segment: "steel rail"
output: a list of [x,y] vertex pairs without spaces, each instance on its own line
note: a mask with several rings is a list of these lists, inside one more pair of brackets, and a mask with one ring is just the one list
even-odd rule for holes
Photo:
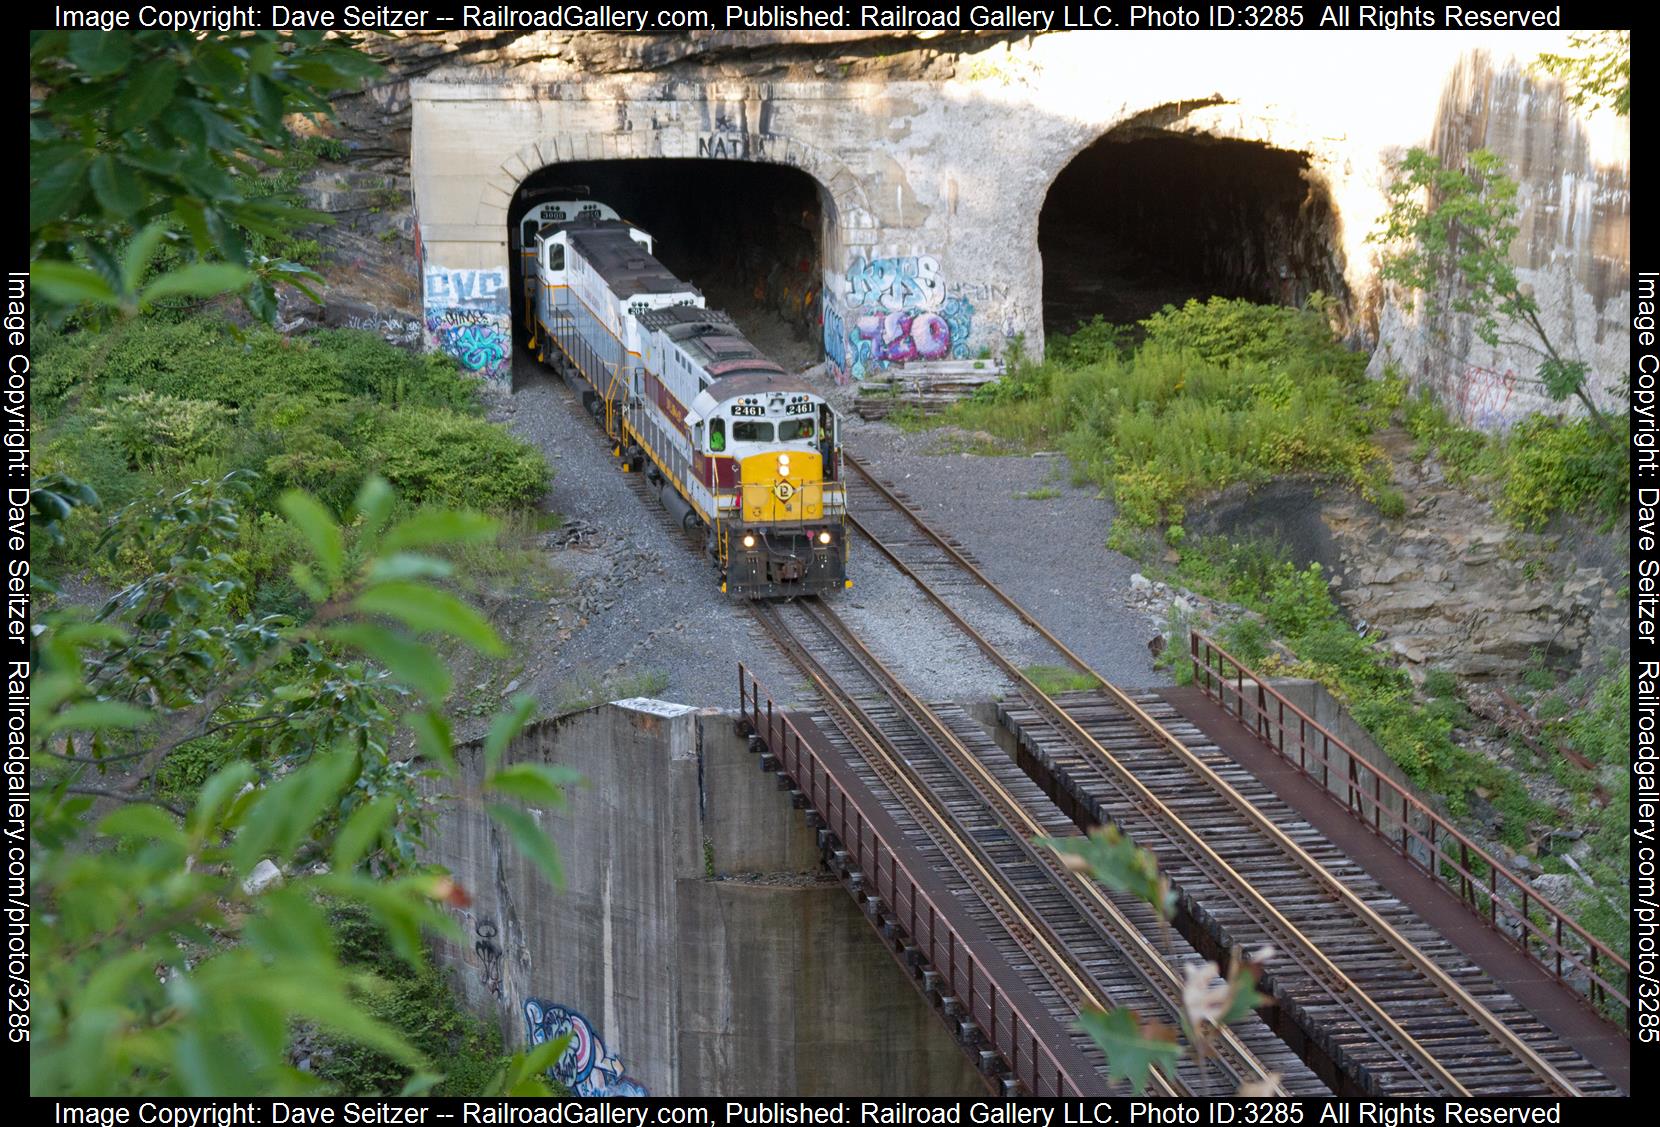
[[[1132,965],[1147,987],[1164,1002],[1168,1014],[1180,1022],[1184,1013],[1180,1000],[1185,984],[1150,941],[1094,881],[1060,863],[1052,851],[1036,848],[1023,841],[1024,852],[1060,878],[1069,900],[1087,916],[1091,907],[1077,902],[1080,889],[1119,934],[1107,938],[1122,949],[1125,939],[1136,946]],[[938,717],[928,705],[919,699],[830,608],[820,603],[810,614],[821,614],[841,637],[842,644],[857,647],[859,659],[881,674],[888,692],[902,697],[916,724],[927,723],[951,750],[957,774],[965,777],[964,764],[978,776],[979,783],[964,779],[989,793],[1005,806],[1004,823],[1018,819],[1029,838],[1048,835],[1026,808]],[[1229,1027],[1222,1026],[1217,1039],[1239,1058],[1229,1064],[1236,1081],[1267,1080],[1271,1072]],[[1289,1095],[1276,1081],[1274,1095]],[[1151,980],[1155,972],[1163,984]]]
[[[832,674],[821,666],[811,649],[795,636],[776,607],[754,605],[756,615],[793,658],[798,666],[817,686],[829,705],[840,710],[855,733],[886,765],[887,773],[899,781],[909,793],[914,804],[931,817],[931,823],[949,839],[950,846],[976,871],[978,881],[992,891],[1003,904],[1003,913],[1023,930],[1057,970],[1070,980],[1073,993],[1080,999],[1092,1000],[1102,1009],[1111,1008],[1112,1000],[1082,971],[1037,916],[1016,901],[1025,899],[1015,890],[1005,887],[1005,880],[972,839],[958,832],[957,818],[921,783],[886,738],[871,729],[876,722],[836,684]],[[1177,1097],[1192,1095],[1180,1081],[1167,1078],[1155,1068],[1149,1071],[1164,1096]],[[836,640],[846,648],[846,638]]]
[[[892,843],[905,835],[873,794],[866,795],[874,809],[862,809],[856,792],[869,790],[856,777],[838,778],[821,753],[768,697],[763,714],[760,682],[740,662],[739,685],[741,722],[762,741],[820,816],[843,857],[870,871],[871,887],[886,894],[896,923],[902,923],[908,938],[964,1002],[969,1019],[978,1022],[981,997],[992,1023],[986,1031],[993,1049],[1009,1063],[1016,1078],[1032,1095],[1085,1095],[1056,1048],[1039,1039],[1036,1028],[1012,1003],[1017,991],[1000,987],[964,931],[942,910],[936,896],[910,870]],[[1000,999],[1009,1008],[1009,1022],[1002,1027],[1008,1050],[999,1039],[997,1012]],[[858,869],[845,869],[840,875],[858,877]],[[1025,1039],[1027,1052],[1023,1055],[1016,1034]],[[850,881],[856,896],[860,885]],[[883,872],[883,852],[889,862]],[[884,822],[891,838],[884,837]],[[1079,1057],[1075,1051],[1063,1055]]]
[[[1625,1011],[1628,1030],[1631,1012],[1628,994],[1602,976],[1599,960],[1630,980],[1630,964],[1516,876],[1503,878],[1519,896],[1519,907],[1500,890],[1498,874],[1508,872],[1503,864],[1405,787],[1388,776],[1210,637],[1195,630],[1190,633],[1189,654],[1198,688],[1257,735],[1265,745],[1411,863],[1458,898],[1470,910],[1552,976],[1595,1005],[1607,999]],[[1529,905],[1540,907],[1555,924],[1555,937],[1532,921]],[[1297,758],[1286,748],[1287,712],[1297,721]],[[1578,989],[1562,966],[1565,960],[1587,977],[1586,990]],[[1331,748],[1341,751],[1350,765],[1347,772],[1332,771]],[[1585,958],[1563,944],[1563,925],[1585,948]],[[1496,924],[1500,904],[1519,931],[1515,936]],[[1472,867],[1471,856],[1489,867],[1486,888]],[[1409,837],[1429,853],[1429,861],[1419,859],[1408,845]],[[1535,942],[1555,956],[1555,967],[1533,949]],[[1372,777],[1372,794],[1368,794],[1355,765]],[[1385,793],[1400,803],[1400,813],[1388,810]],[[1485,891],[1489,910],[1484,914],[1475,901]],[[1450,840],[1460,847],[1457,856],[1443,847],[1442,840]],[[1411,814],[1427,824],[1428,834],[1412,825]],[[1272,699],[1279,706],[1277,723],[1266,705]],[[1317,734],[1325,751],[1315,749],[1309,733]],[[1400,839],[1384,825],[1386,820],[1400,827]],[[1245,685],[1255,687],[1257,700],[1251,701]],[[1321,767],[1318,779],[1309,765],[1310,759]],[[1340,789],[1331,780],[1342,776],[1346,786]],[[1443,871],[1443,865],[1455,871],[1457,882]],[[1231,683],[1223,662],[1235,670]],[[1247,707],[1254,715],[1254,722],[1245,716]]]
[[[1386,942],[1436,984],[1463,1011],[1528,1068],[1562,1095],[1582,1095],[1581,1090],[1347,887],[1123,691],[1093,669],[940,536],[856,460],[844,454],[844,460],[937,545],[1085,673],[1096,679],[1107,693],[1147,733],[1167,745],[1231,805],[1268,836],[1291,859],[1334,894]],[[1026,690],[1036,695],[1086,749],[1092,749],[1133,792],[1198,846],[1258,904],[1261,911],[1296,938],[1327,967],[1329,976],[1369,1003],[1368,1007],[1402,1044],[1408,1046],[1454,1095],[1469,1095],[1468,1091],[1435,1055],[1423,1046],[1249,883],[1194,830],[1114,756],[1006,658],[854,516],[850,506],[849,521],[879,548]]]

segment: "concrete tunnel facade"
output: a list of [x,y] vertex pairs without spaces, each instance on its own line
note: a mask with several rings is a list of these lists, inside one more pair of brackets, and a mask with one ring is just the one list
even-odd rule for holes
[[899,364],[1003,354],[1017,337],[1039,352],[1044,338],[1044,264],[1038,240],[1040,216],[1057,177],[1096,143],[1167,138],[1238,143],[1295,157],[1319,218],[1295,237],[1310,278],[1264,289],[1291,294],[1338,288],[1337,326],[1421,386],[1433,387],[1465,421],[1497,430],[1530,410],[1555,409],[1531,376],[1536,362],[1518,348],[1480,343],[1467,316],[1417,309],[1382,291],[1369,235],[1383,211],[1388,162],[1416,144],[1453,158],[1484,144],[1506,157],[1522,185],[1523,231],[1514,256],[1557,335],[1589,357],[1609,399],[1629,348],[1629,125],[1605,112],[1588,119],[1563,102],[1553,83],[1529,76],[1528,61],[1562,44],[1560,33],[1306,36],[1152,32],[1123,36],[1077,33],[1037,36],[973,58],[949,81],[772,81],[619,75],[583,82],[537,81],[532,71],[485,77],[461,67],[412,82],[411,158],[427,341],[489,377],[506,379],[511,357],[508,217],[521,183],[541,170],[570,162],[700,160],[788,165],[820,189],[820,319],[824,359],[840,380],[858,380]]

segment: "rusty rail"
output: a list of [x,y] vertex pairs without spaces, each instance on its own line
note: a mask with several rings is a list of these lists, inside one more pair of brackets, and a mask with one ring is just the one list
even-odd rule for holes
[[740,717],[767,747],[848,856],[848,866],[862,875],[866,892],[880,899],[927,963],[941,976],[946,987],[940,995],[957,998],[972,1021],[1029,1094],[1037,1096],[1078,1096],[1086,1092],[1000,990],[990,972],[903,863],[899,855],[834,776],[818,752],[763,691],[758,680],[739,663]]
[[[1630,1027],[1629,963],[1532,888],[1415,795],[1390,778],[1206,635],[1190,632],[1190,653],[1197,687],[1254,733],[1261,741],[1411,863],[1460,899],[1476,916],[1519,949],[1547,973],[1597,1006],[1622,1010]],[[1343,762],[1334,761],[1333,749],[1341,753]]]

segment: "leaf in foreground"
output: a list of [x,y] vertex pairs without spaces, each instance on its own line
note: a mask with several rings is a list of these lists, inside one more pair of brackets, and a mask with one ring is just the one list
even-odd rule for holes
[[1110,1080],[1126,1079],[1138,1096],[1145,1090],[1151,1069],[1156,1068],[1168,1077],[1174,1078],[1176,1064],[1182,1054],[1182,1048],[1176,1040],[1175,1030],[1158,1023],[1142,1023],[1133,1011],[1121,1008],[1110,1012],[1087,1011],[1080,1015],[1080,1024],[1106,1055]]

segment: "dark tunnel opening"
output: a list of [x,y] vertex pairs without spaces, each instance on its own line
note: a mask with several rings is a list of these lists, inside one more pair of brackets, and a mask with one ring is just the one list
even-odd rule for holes
[[[825,210],[822,189],[808,174],[784,165],[702,159],[656,159],[572,162],[549,166],[530,175],[520,186],[508,211],[510,228],[531,206],[554,199],[585,198],[608,204],[624,218],[653,236],[655,256],[675,275],[699,288],[710,306],[730,313],[755,345],[792,372],[823,359],[819,323]],[[511,263],[514,325],[523,325],[522,288],[517,254]]]
[[1169,305],[1216,295],[1298,307],[1316,290],[1337,299],[1337,318],[1348,321],[1349,299],[1337,237],[1337,218],[1326,186],[1307,176],[1307,155],[1243,141],[1118,131],[1105,136],[1079,154],[1053,182],[1040,215],[1039,246],[1043,263],[1043,314],[1046,333],[1070,332],[1097,315],[1119,325],[1135,322]]

